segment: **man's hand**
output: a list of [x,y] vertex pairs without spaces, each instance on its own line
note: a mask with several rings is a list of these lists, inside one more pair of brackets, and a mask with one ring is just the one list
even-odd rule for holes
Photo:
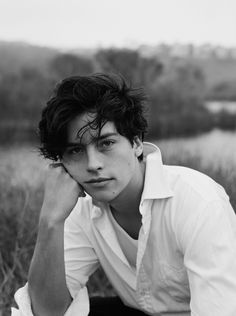
[[55,223],[64,222],[71,212],[75,205],[79,197],[84,197],[85,195],[83,188],[72,178],[61,163],[54,163],[49,165],[46,174],[45,186],[44,199],[41,212],[40,218]]

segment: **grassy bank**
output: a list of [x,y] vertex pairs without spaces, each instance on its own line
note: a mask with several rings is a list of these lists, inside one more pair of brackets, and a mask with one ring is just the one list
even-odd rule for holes
[[[17,289],[26,282],[29,264],[33,252],[37,231],[37,223],[43,196],[43,189],[42,185],[46,163],[29,147],[3,148],[0,152],[0,198],[1,202],[0,207],[0,315],[5,316],[10,315],[10,306],[14,305],[13,295]],[[190,155],[182,156],[171,155],[165,157],[166,162],[172,164],[179,164],[189,166],[208,174],[225,187],[230,196],[234,209],[236,209],[236,169],[227,167],[213,168],[202,163],[202,158],[194,157]],[[89,282],[89,290],[91,294],[110,294],[111,288],[102,271],[98,271],[93,276]]]

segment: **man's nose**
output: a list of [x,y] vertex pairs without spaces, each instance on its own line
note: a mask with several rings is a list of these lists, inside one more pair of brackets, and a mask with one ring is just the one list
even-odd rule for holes
[[87,151],[87,171],[95,171],[99,170],[103,168],[103,164],[101,152],[100,154],[99,151],[94,148],[88,148]]

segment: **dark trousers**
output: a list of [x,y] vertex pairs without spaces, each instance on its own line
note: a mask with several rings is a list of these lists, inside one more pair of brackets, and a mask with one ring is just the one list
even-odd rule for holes
[[89,316],[137,316],[141,316],[148,315],[141,311],[125,306],[122,302],[118,297],[93,297],[91,298],[90,299],[90,311]]

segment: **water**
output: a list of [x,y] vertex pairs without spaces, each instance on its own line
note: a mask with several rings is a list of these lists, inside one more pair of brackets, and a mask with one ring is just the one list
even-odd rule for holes
[[205,105],[208,110],[213,113],[217,113],[223,110],[229,113],[234,114],[236,113],[236,102],[228,101],[207,101]]
[[154,141],[160,148],[164,157],[174,156],[183,157],[187,155],[192,156],[200,157],[204,165],[211,165],[215,167],[221,166],[225,168],[229,167],[233,165],[236,167],[236,131],[224,131],[216,129],[209,132],[195,137],[186,138],[172,138],[172,139],[157,141],[159,140]]

